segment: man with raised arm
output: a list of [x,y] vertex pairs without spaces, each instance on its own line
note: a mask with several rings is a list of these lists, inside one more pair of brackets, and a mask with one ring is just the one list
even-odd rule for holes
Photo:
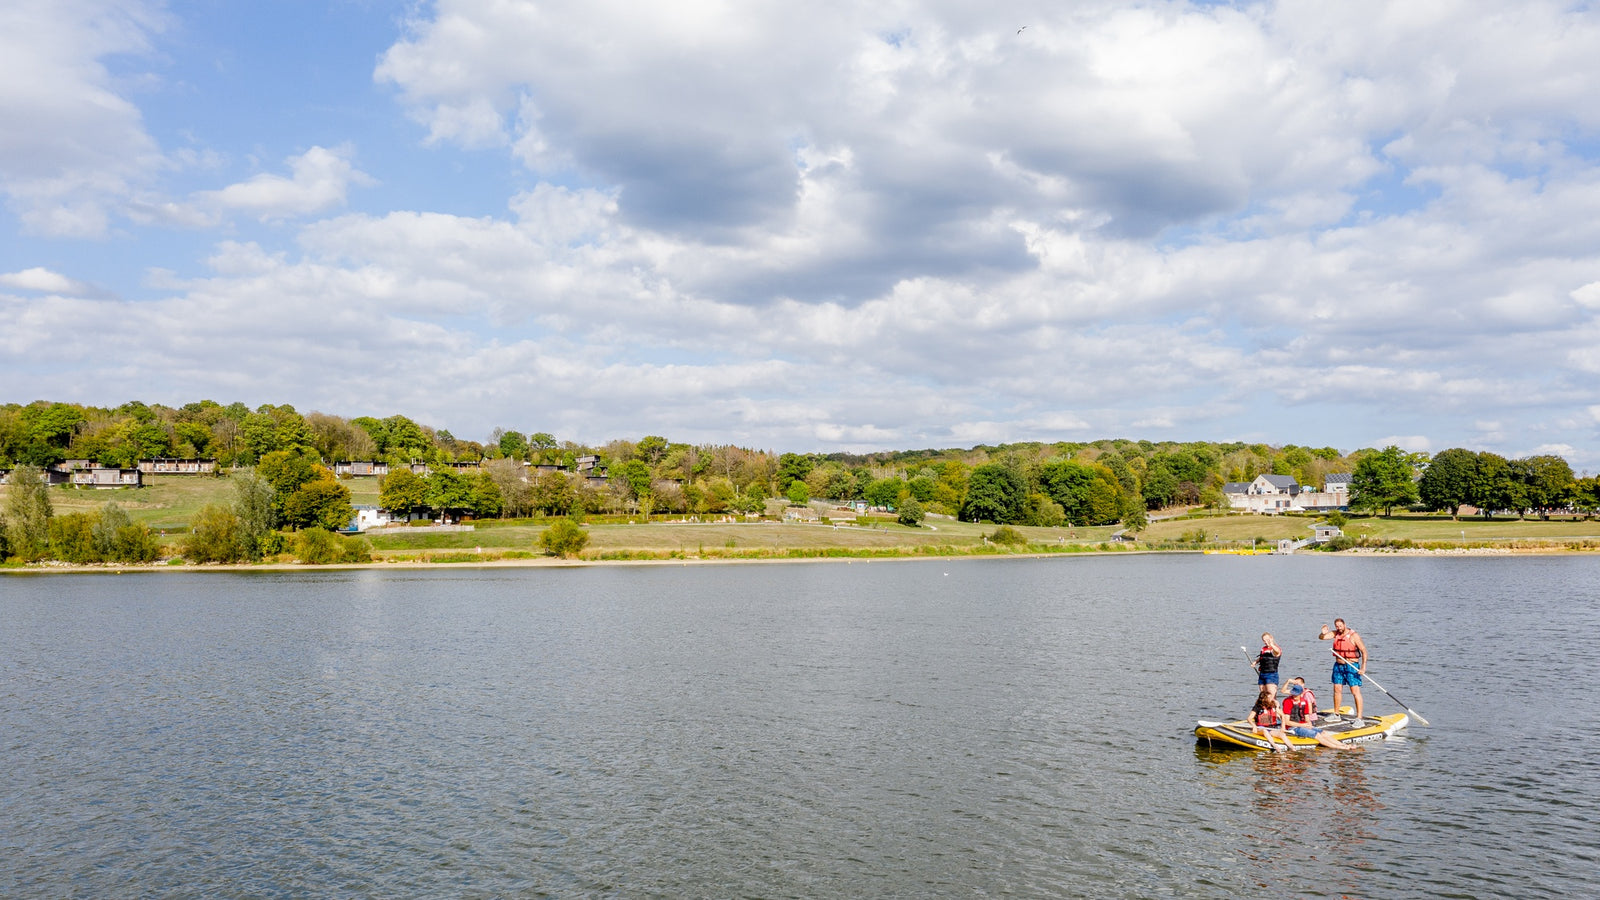
[[1342,688],[1346,686],[1350,688],[1353,699],[1357,728],[1363,724],[1362,676],[1369,659],[1368,651],[1360,635],[1348,627],[1342,618],[1336,618],[1331,631],[1325,623],[1319,633],[1319,640],[1332,640],[1335,659],[1332,674],[1334,709],[1336,713],[1342,704]]

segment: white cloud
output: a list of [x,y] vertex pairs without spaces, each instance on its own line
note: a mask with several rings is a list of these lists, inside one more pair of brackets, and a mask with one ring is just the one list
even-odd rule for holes
[[1433,445],[1431,440],[1427,436],[1413,435],[1392,435],[1380,438],[1373,442],[1372,446],[1380,448],[1395,446],[1407,452],[1430,452]]
[[321,212],[345,203],[350,184],[367,185],[374,183],[370,177],[354,168],[350,160],[354,150],[348,146],[329,148],[314,146],[302,154],[285,160],[292,172],[291,177],[262,173],[215,191],[203,192],[197,196],[200,206],[240,212],[267,220],[275,220]]
[[[1600,170],[1588,149],[1600,128],[1600,34],[1593,13],[1557,4],[1426,3],[1074,4],[1048,9],[911,2],[873,5],[541,3],[437,0],[377,65],[444,165],[499,157],[516,185],[505,215],[458,216],[427,208],[339,214],[353,185],[368,183],[349,146],[315,146],[273,171],[175,203],[138,186],[150,162],[97,168],[89,153],[71,171],[112,173],[112,181],[24,200],[23,187],[53,184],[50,165],[28,175],[0,137],[0,174],[15,205],[85,232],[119,212],[135,224],[311,219],[274,237],[216,244],[203,278],[162,271],[147,280],[165,299],[117,305],[33,260],[13,262],[0,287],[57,296],[0,298],[37,333],[8,337],[22,378],[77,365],[85,380],[133,371],[186,397],[194,386],[351,413],[405,410],[463,433],[538,419],[565,436],[603,438],[641,430],[786,448],[936,445],[1068,436],[1237,437],[1356,446],[1375,433],[1408,448],[1583,443],[1594,427],[1579,411],[1600,405]],[[129,37],[76,51],[78,84],[104,92],[104,145],[137,162],[155,151],[95,61],[158,26],[139,19]],[[65,323],[114,313],[122,329],[88,334]],[[75,125],[35,140],[34,155],[72,143]]]
[[0,287],[67,295],[81,295],[94,293],[93,289],[79,281],[42,267],[34,267],[17,272],[0,274]]
[[110,55],[149,53],[151,36],[165,26],[159,4],[127,0],[16,0],[0,5],[0,122],[0,191],[30,232],[55,236],[96,236],[104,233],[113,212],[163,164],[158,147],[145,130],[139,109],[122,95],[102,61]]

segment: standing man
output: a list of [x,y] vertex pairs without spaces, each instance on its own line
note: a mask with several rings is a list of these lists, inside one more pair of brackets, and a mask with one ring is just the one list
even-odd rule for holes
[[1332,649],[1336,659],[1332,673],[1334,708],[1336,712],[1342,704],[1342,689],[1345,685],[1350,687],[1355,709],[1355,725],[1360,728],[1363,724],[1362,676],[1369,658],[1367,649],[1360,635],[1348,627],[1342,618],[1336,618],[1332,630],[1324,623],[1319,633],[1319,640],[1333,640]]

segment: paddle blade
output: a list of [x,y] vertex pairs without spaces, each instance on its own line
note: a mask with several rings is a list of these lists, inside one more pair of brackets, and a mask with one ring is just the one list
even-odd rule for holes
[[1413,720],[1422,725],[1431,727],[1429,722],[1417,712],[1408,707],[1407,711]]

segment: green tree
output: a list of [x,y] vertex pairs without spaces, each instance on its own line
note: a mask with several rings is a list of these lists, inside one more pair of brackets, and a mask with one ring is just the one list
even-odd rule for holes
[[98,551],[94,538],[94,528],[97,516],[82,512],[53,517],[49,523],[49,556],[55,559],[76,564],[98,563],[104,558]]
[[780,491],[787,492],[791,484],[797,480],[804,481],[814,468],[816,460],[811,455],[790,453],[784,453],[779,458],[777,476],[777,486]]
[[467,476],[449,468],[437,468],[431,472],[428,478],[428,494],[427,505],[447,515],[454,514],[458,516],[463,513],[472,509],[473,501],[472,484]]
[[129,515],[115,502],[108,502],[101,510],[94,523],[92,534],[96,552],[102,559],[117,559],[118,530],[132,524]]
[[1414,504],[1418,499],[1416,484],[1413,480],[1413,469],[1409,455],[1392,445],[1377,453],[1369,453],[1358,462],[1352,474],[1350,486],[1350,504],[1353,509],[1376,510],[1382,509],[1385,515],[1392,515],[1393,506]]
[[531,499],[532,505],[546,516],[563,516],[573,511],[577,500],[577,494],[570,477],[560,472],[547,472],[539,477],[534,484]]
[[330,473],[316,462],[313,454],[299,449],[271,451],[262,456],[255,470],[257,475],[268,483],[273,490],[274,514],[281,521],[289,523],[286,507],[289,500],[300,488],[326,473],[331,478]]
[[907,480],[906,485],[907,491],[912,499],[916,499],[920,503],[929,503],[935,499],[937,483],[935,478],[930,475],[919,474]]
[[1574,502],[1577,507],[1583,511],[1592,513],[1600,508],[1600,476],[1589,476],[1576,481],[1573,488]]
[[565,558],[573,557],[582,551],[589,541],[589,532],[570,519],[561,519],[542,531],[539,540],[541,547],[550,554]]
[[1025,518],[1026,524],[1045,527],[1059,526],[1067,521],[1066,515],[1062,506],[1045,493],[1035,492],[1028,496],[1028,513]]
[[16,467],[10,474],[7,490],[6,517],[8,524],[8,542],[10,555],[29,561],[43,558],[48,551],[50,536],[50,521],[54,513],[43,471],[35,466],[24,464]]
[[810,499],[810,493],[805,481],[796,479],[790,482],[786,492],[786,496],[790,503],[799,506],[806,505]]
[[652,476],[649,466],[640,459],[632,459],[614,466],[608,471],[611,479],[625,482],[632,497],[641,501],[645,500],[651,494]]
[[1142,499],[1136,496],[1125,496],[1124,499],[1121,520],[1127,530],[1136,533],[1145,530],[1148,526],[1148,517],[1146,508]]
[[274,406],[266,403],[244,419],[242,426],[242,436],[244,444],[257,460],[274,451],[313,450],[314,438],[304,418],[290,405]]
[[1481,514],[1488,519],[1495,510],[1520,510],[1527,507],[1524,485],[1519,481],[1509,461],[1499,455],[1486,451],[1479,453],[1469,502],[1480,509]]
[[872,481],[863,492],[864,499],[872,506],[886,509],[896,507],[905,489],[904,482],[897,476]]
[[265,549],[264,543],[277,525],[278,517],[278,505],[275,501],[276,492],[270,482],[253,472],[246,472],[235,476],[233,483],[234,500],[233,509],[240,523],[239,538],[243,555],[250,560],[259,560],[264,555]]
[[230,507],[210,503],[201,509],[191,522],[191,531],[183,543],[183,553],[186,558],[197,563],[216,562],[220,563],[235,562],[245,557],[239,538],[240,526],[238,517]]
[[978,522],[985,521],[1003,524],[1020,522],[1026,514],[1027,486],[1023,478],[1012,468],[991,462],[973,469],[967,483],[966,499],[960,514],[961,520]]
[[670,444],[664,436],[650,435],[641,439],[635,446],[635,455],[653,469],[660,464]]
[[505,431],[498,436],[497,443],[504,457],[511,459],[520,459],[527,453],[527,438],[517,431]]
[[1458,518],[1459,507],[1471,498],[1478,465],[1478,454],[1466,449],[1452,448],[1440,452],[1431,460],[1417,484],[1419,500],[1431,510],[1448,509],[1453,518]]
[[[283,523],[294,529],[317,528],[336,531],[347,528],[355,517],[355,512],[350,502],[351,495],[349,488],[330,477],[316,479],[301,486],[289,496],[283,505]],[[245,543],[244,527],[241,521],[241,547]]]
[[897,520],[900,524],[912,527],[919,527],[925,517],[923,505],[914,498],[908,498],[899,506]]
[[497,482],[487,470],[480,470],[469,477],[470,508],[475,518],[492,518],[500,516],[505,506],[505,499]]
[[1519,460],[1518,472],[1526,488],[1526,499],[1529,508],[1542,511],[1566,507],[1572,501],[1575,478],[1569,464],[1560,456],[1546,453]]
[[548,462],[549,458],[558,446],[554,436],[546,432],[537,432],[529,436],[528,443],[530,451],[537,454],[539,462]]
[[966,464],[958,460],[952,460],[943,464],[938,473],[936,481],[934,501],[944,506],[947,513],[954,513],[962,509],[965,504],[971,471]]
[[380,480],[380,506],[394,515],[407,516],[416,510],[428,506],[429,487],[426,479],[403,465],[394,469]]

